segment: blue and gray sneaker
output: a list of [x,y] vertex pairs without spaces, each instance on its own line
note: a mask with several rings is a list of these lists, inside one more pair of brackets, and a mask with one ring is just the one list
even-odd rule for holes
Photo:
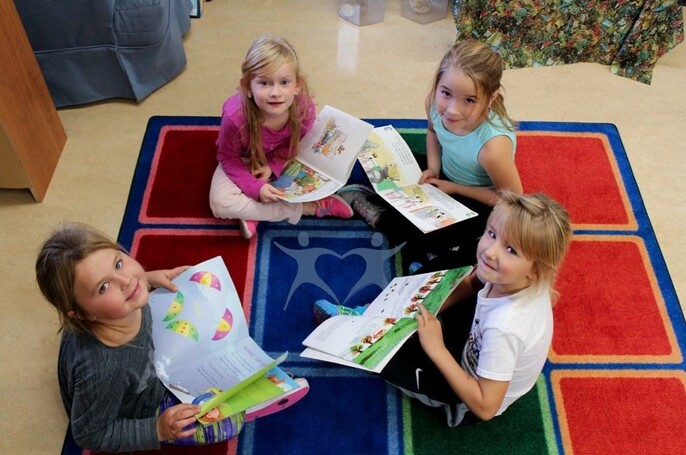
[[372,188],[358,184],[351,184],[343,187],[338,190],[337,195],[347,202],[357,214],[365,220],[370,227],[375,228],[381,214],[385,209],[374,202],[378,197]]

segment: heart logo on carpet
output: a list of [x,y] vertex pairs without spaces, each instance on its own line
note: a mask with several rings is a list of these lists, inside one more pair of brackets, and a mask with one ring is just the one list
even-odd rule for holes
[[[339,253],[329,248],[309,246],[309,236],[307,232],[301,232],[298,237],[299,249],[290,248],[278,243],[274,245],[297,262],[296,275],[292,283],[284,308],[286,310],[294,293],[301,285],[306,284],[314,285],[328,295],[333,303],[344,304],[367,286],[374,285],[383,290],[389,281],[384,272],[384,263],[402,248],[405,244],[389,249],[382,249],[378,248],[383,244],[383,236],[378,233],[373,236],[371,240],[372,247],[357,247],[343,253]],[[345,274],[345,280],[340,279]]]

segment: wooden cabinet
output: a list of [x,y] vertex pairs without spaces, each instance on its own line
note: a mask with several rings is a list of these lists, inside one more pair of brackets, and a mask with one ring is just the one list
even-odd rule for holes
[[15,7],[13,0],[0,0],[0,188],[28,188],[38,203],[44,198],[66,141],[66,135]]

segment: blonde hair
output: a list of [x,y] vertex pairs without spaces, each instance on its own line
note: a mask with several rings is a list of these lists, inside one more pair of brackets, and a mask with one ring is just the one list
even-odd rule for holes
[[[276,71],[283,65],[289,63],[293,64],[296,76],[296,83],[300,85],[299,94],[303,99],[309,99],[309,91],[305,77],[301,69],[297,53],[288,41],[282,38],[264,35],[255,39],[248,50],[241,66],[242,75],[240,81],[240,89],[244,97],[243,112],[247,121],[249,138],[249,164],[252,171],[267,164],[261,136],[261,126],[264,121],[264,116],[252,97],[248,96],[251,81],[256,77],[268,75]],[[300,121],[308,113],[309,105],[305,102],[298,102],[297,98],[289,108],[288,124],[290,128],[291,138],[289,149],[289,155],[282,158],[289,160],[293,159],[297,151],[300,139]]]
[[[487,45],[478,41],[469,40],[456,42],[444,56],[440,63],[435,75],[430,96],[433,101],[435,97],[437,88],[440,80],[447,71],[452,68],[458,69],[471,79],[477,89],[477,95],[489,99],[501,88],[501,80],[504,67],[504,62],[500,55],[494,51]],[[510,118],[505,107],[504,99],[501,89],[489,107],[503,120],[504,126],[513,131],[516,126],[515,122]],[[485,113],[486,119],[490,121],[486,109]]]
[[500,198],[489,217],[489,222],[496,217],[502,220],[503,231],[501,235],[504,241],[509,244],[531,261],[534,274],[531,287],[533,292],[548,290],[555,298],[557,295],[553,287],[559,267],[567,251],[572,233],[569,215],[563,206],[548,196],[542,193],[520,195],[508,190],[503,190],[499,192]]
[[58,226],[43,244],[38,255],[35,266],[37,283],[41,292],[48,302],[57,310],[60,320],[60,330],[80,332],[92,332],[92,322],[82,317],[78,318],[70,317],[70,314],[85,316],[75,299],[75,270],[78,263],[96,251],[110,249],[125,251],[122,247],[100,231],[84,223],[70,222]]

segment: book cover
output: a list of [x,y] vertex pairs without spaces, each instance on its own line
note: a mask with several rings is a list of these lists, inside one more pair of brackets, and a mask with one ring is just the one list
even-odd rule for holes
[[311,130],[301,140],[296,160],[287,167],[279,178],[273,181],[272,185],[285,191],[282,199],[291,202],[306,202],[319,200],[334,193],[346,183],[351,173],[358,154],[373,127],[372,125],[335,108],[326,105],[318,115]]
[[393,279],[382,292],[367,308],[362,315],[339,315],[326,320],[315,329],[302,343],[306,348],[300,356],[358,368],[379,373],[417,328],[415,317],[419,303],[423,304],[428,310],[436,314],[449,296],[458,285],[471,271],[473,267],[460,268],[398,278]]
[[432,185],[428,184],[418,184],[422,172],[408,145],[392,125],[374,128],[358,157],[375,191],[386,201],[424,233],[431,232],[475,216],[478,214]]

